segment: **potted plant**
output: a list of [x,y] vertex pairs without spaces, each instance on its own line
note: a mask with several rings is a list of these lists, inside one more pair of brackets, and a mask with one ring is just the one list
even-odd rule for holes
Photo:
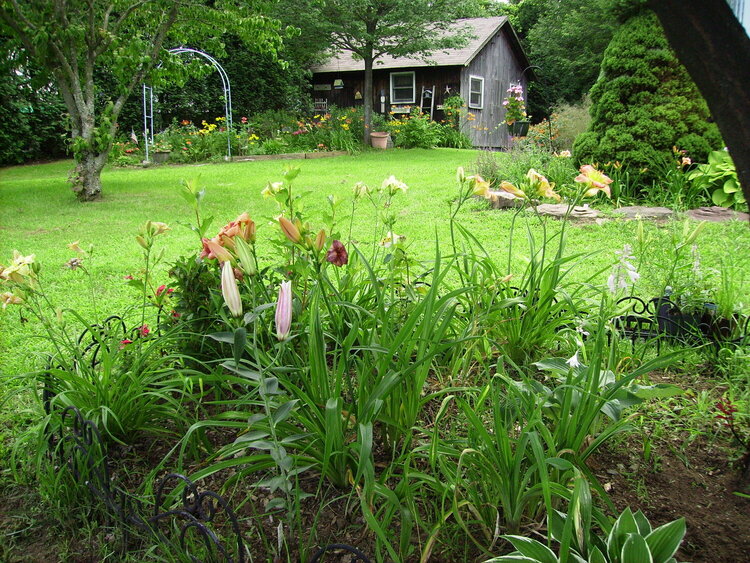
[[504,120],[511,136],[518,137],[525,136],[528,132],[530,122],[526,111],[522,85],[511,85],[507,90],[507,95],[502,104],[506,111]]
[[371,144],[373,148],[380,149],[386,149],[388,145],[388,141],[390,136],[390,133],[386,131],[375,131],[370,133]]
[[171,155],[172,147],[169,143],[159,139],[156,139],[152,146],[153,156],[153,162],[158,164],[159,163],[163,163],[167,161]]

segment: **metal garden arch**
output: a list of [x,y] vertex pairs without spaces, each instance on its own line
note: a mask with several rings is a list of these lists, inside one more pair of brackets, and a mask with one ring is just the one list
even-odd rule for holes
[[[224,94],[225,116],[225,122],[228,133],[232,131],[232,114],[231,87],[227,73],[217,60],[203,51],[186,47],[179,47],[168,50],[172,54],[192,54],[201,56],[210,62],[219,74],[222,84]],[[154,140],[153,122],[154,118],[153,109],[153,88],[143,83],[143,115],[145,147],[145,160],[149,162],[149,144],[153,144]],[[227,135],[227,160],[231,159],[231,135]]]

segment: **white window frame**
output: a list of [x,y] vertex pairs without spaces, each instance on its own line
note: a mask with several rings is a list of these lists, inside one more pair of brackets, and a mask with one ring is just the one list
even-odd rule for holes
[[[415,71],[405,71],[401,72],[390,72],[390,104],[414,104],[416,101],[416,88]],[[412,96],[410,100],[402,99],[395,99],[394,94],[394,76],[404,76],[410,74],[412,82]],[[406,87],[399,87],[400,90]]]
[[[483,109],[484,95],[484,77],[473,75],[469,75],[469,100],[468,107],[471,109]],[[471,102],[472,96],[473,93],[477,93],[472,90],[472,81],[477,80],[480,82],[480,89],[478,93],[480,97],[480,101],[478,105]]]

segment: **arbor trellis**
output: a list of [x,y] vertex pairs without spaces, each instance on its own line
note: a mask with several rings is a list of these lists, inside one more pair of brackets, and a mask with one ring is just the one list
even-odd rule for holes
[[[187,47],[178,47],[169,49],[168,53],[178,55],[183,54],[198,55],[204,58],[211,63],[221,78],[224,97],[225,122],[228,133],[232,131],[232,113],[231,86],[228,75],[222,65],[214,58],[205,52],[195,49]],[[153,109],[153,88],[143,83],[143,111],[144,139],[145,161],[149,161],[149,144],[154,144]],[[231,159],[231,135],[227,134],[227,159]]]

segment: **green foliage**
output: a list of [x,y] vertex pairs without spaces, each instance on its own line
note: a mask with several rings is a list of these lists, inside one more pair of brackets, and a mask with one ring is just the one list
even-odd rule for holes
[[[222,55],[221,35],[232,31],[244,41],[255,45],[258,50],[275,55],[281,40],[278,23],[257,14],[257,6],[233,1],[176,3],[163,0],[138,4],[132,4],[118,0],[93,3],[85,9],[74,3],[52,3],[35,0],[0,4],[0,19],[6,26],[10,34],[24,45],[29,58],[52,75],[66,106],[70,122],[73,152],[77,160],[75,174],[71,176],[72,189],[81,201],[99,198],[101,190],[100,175],[117,131],[117,122],[124,103],[136,86],[147,79],[157,88],[170,81],[184,81],[192,71],[205,69],[201,64],[185,65],[167,50],[173,44],[191,44],[199,41]],[[108,91],[97,90],[94,78],[96,70],[112,78],[113,88]]]
[[[482,195],[486,183],[459,172],[459,193],[448,187],[456,166],[475,156],[457,150],[368,151],[356,156],[307,162],[278,176],[278,161],[200,166],[204,180],[175,189],[187,168],[108,169],[107,176],[119,189],[96,208],[83,208],[73,226],[59,191],[64,164],[7,170],[3,178],[5,242],[24,239],[49,265],[61,262],[60,228],[71,238],[112,240],[96,252],[106,263],[100,268],[84,256],[96,293],[106,296],[108,309],[123,310],[122,273],[133,272],[152,332],[120,348],[122,329],[112,326],[102,359],[117,369],[98,368],[118,396],[128,397],[141,388],[124,373],[147,380],[147,391],[141,391],[143,411],[160,413],[144,397],[153,393],[159,409],[177,408],[184,419],[161,423],[166,430],[192,424],[165,463],[231,491],[249,520],[268,522],[270,515],[285,537],[309,537],[310,545],[324,539],[309,513],[334,496],[349,506],[349,521],[367,527],[375,557],[396,562],[426,559],[462,561],[503,553],[502,533],[549,530],[547,547],[528,540],[507,538],[530,557],[575,553],[586,560],[597,547],[605,557],[611,522],[601,515],[607,496],[590,474],[586,459],[637,419],[630,415],[642,401],[675,393],[674,386],[646,386],[638,380],[652,370],[662,370],[675,355],[661,354],[654,362],[635,355],[607,329],[614,298],[602,289],[614,241],[638,240],[637,254],[668,255],[662,244],[671,229],[649,223],[611,221],[595,228],[564,228],[564,223],[487,210],[473,195]],[[158,213],[157,219],[184,223],[189,212],[192,230],[176,228],[163,238],[166,260],[173,265],[175,292],[148,282],[131,248],[145,250],[162,225],[151,223],[141,230],[145,247],[117,244],[145,216]],[[562,186],[577,174],[570,161],[530,147],[509,154],[492,154],[499,177],[517,180],[536,167]],[[18,305],[10,302],[2,317],[3,364],[13,371],[33,354],[37,341],[24,337],[43,327],[34,320],[18,323]],[[712,258],[749,235],[742,224],[704,225],[705,242],[690,227],[678,241],[688,270],[694,263],[685,255],[694,242]],[[232,317],[220,292],[220,267],[198,240],[215,235],[235,267],[243,314]],[[89,308],[82,318],[102,318],[81,289],[80,271],[60,270],[46,286],[56,301]],[[292,289],[290,337],[279,340],[273,319],[280,281],[287,280]],[[45,460],[45,440],[35,441],[46,468],[51,502],[81,502],[65,481]],[[306,560],[305,545],[266,540],[258,556]],[[335,239],[348,250],[348,264],[337,265],[327,259]],[[252,209],[259,231],[247,216],[228,221],[228,209]],[[294,222],[286,234],[267,218],[282,214]],[[74,337],[88,323],[62,313]],[[661,278],[672,263],[637,269]],[[146,270],[165,275],[154,269],[161,248],[147,255]],[[187,343],[199,347],[193,361],[178,352]],[[180,336],[174,336],[172,310],[181,313]],[[106,396],[105,387],[90,393],[90,404]],[[16,259],[10,269],[1,268],[8,278],[25,260]],[[271,179],[261,198],[259,178]],[[629,537],[613,534],[612,541],[625,545]],[[209,215],[216,215],[223,227],[213,229]],[[744,294],[728,290],[726,300],[739,299]],[[31,232],[29,225],[44,224],[44,232]],[[727,275],[727,286],[744,286]],[[362,180],[352,198],[352,180]],[[450,220],[446,220],[446,202],[450,202]]]
[[[281,110],[296,114],[310,108],[308,73],[304,64],[286,53],[286,59],[283,63],[270,53],[257,52],[257,48],[247,45],[233,35],[226,35],[225,45],[216,53],[207,45],[203,48],[222,65],[230,80],[234,122],[239,122],[241,116],[257,115],[265,111]],[[155,92],[155,129],[162,129],[172,122],[187,120],[198,124],[205,120],[211,122],[215,116],[224,115],[224,100],[221,76],[201,58],[182,54],[179,63],[190,69],[190,77],[166,83]],[[138,90],[130,96],[124,106],[119,119],[120,131],[143,130],[142,93]],[[108,92],[115,87],[114,77],[98,78],[98,87]]]
[[441,137],[441,129],[438,124],[433,121],[426,115],[421,113],[418,108],[414,108],[409,116],[393,120],[388,123],[389,130],[394,137],[394,142],[397,146],[405,148],[433,148],[439,144]]
[[[598,78],[600,65],[606,48],[616,27],[616,22],[610,11],[611,0],[568,0],[564,2],[543,2],[538,19],[529,30],[525,45],[532,64],[539,66],[535,70],[538,80],[532,82],[529,89],[529,112],[536,116],[548,115],[550,108],[559,103],[578,103],[585,95]],[[585,35],[585,41],[580,40]]]
[[576,174],[576,170],[572,163],[572,159],[565,156],[556,156],[534,144],[518,144],[511,152],[511,158],[498,158],[497,154],[490,152],[480,153],[475,164],[475,169],[478,174],[491,183],[494,189],[498,189],[502,181],[507,181],[517,186],[527,183],[527,175],[530,168],[538,171],[559,188],[569,192],[569,195],[574,195],[577,191],[573,186],[572,181]]
[[51,89],[46,75],[26,60],[18,45],[7,37],[0,37],[0,110],[0,122],[4,123],[0,131],[0,164],[15,164],[35,159],[56,158],[64,155],[66,151],[65,140],[65,112],[64,105],[55,91]]
[[549,518],[550,536],[560,543],[559,557],[541,541],[521,536],[504,536],[516,550],[510,554],[489,560],[485,563],[509,563],[519,561],[534,563],[562,563],[569,561],[596,563],[617,563],[640,562],[666,563],[675,562],[674,556],[680,546],[686,532],[686,525],[683,517],[654,529],[644,514],[639,510],[633,513],[629,507],[622,511],[605,538],[596,535],[592,529],[591,508],[591,495],[584,481],[581,487],[576,486],[576,494],[570,503],[571,511],[567,515],[557,512]]
[[437,142],[437,146],[444,147],[462,149],[469,149],[473,148],[473,144],[466,134],[461,131],[456,129],[450,125],[446,124],[439,124],[439,137]]
[[585,132],[589,125],[591,119],[589,114],[590,100],[587,96],[583,101],[575,104],[562,103],[553,108],[548,118],[544,119],[536,125],[532,125],[529,129],[527,140],[533,142],[536,146],[549,151],[571,151],[575,140],[581,134]]
[[[650,180],[657,178],[652,168],[671,156],[672,147],[683,149],[678,143],[682,138],[691,150],[702,151],[708,146],[716,147],[718,136],[716,125],[709,122],[708,108],[687,73],[670,48],[655,16],[646,11],[632,17],[619,28],[606,51],[599,79],[591,91],[592,106],[591,110],[592,120],[590,130],[578,138],[574,145],[574,155],[578,163],[618,161]],[[687,155],[696,162],[707,158],[705,152]],[[705,142],[697,142],[696,137],[702,138]]]
[[688,179],[695,188],[706,191],[715,205],[737,209],[744,209],[746,201],[738,181],[737,173],[732,158],[726,150],[711,152],[708,156],[708,163],[698,165],[696,169],[688,173]]

